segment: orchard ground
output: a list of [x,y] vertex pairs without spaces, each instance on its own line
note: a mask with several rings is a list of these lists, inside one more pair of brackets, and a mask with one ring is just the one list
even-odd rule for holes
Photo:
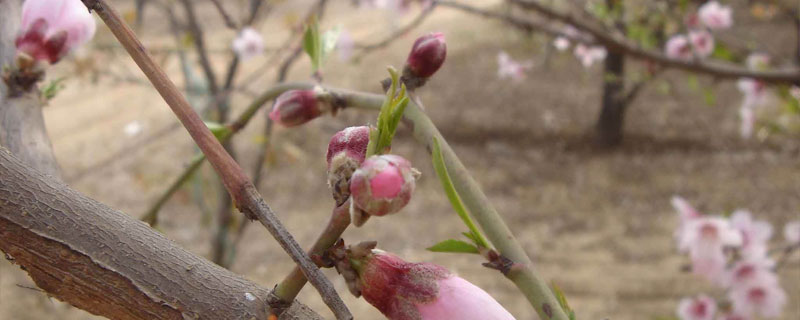
[[[562,288],[580,319],[648,319],[674,315],[679,298],[700,293],[721,294],[703,280],[679,270],[688,260],[676,252],[673,234],[678,218],[668,202],[673,194],[682,195],[705,213],[725,213],[743,207],[775,225],[774,245],[781,245],[783,223],[800,218],[800,141],[796,135],[774,135],[747,141],[738,138],[738,108],[741,97],[733,82],[698,78],[700,85],[713,88],[717,100],[709,106],[683,73],[672,70],[646,88],[628,111],[625,143],[613,152],[594,148],[590,134],[600,101],[600,66],[584,70],[570,53],[552,54],[548,67],[536,67],[523,82],[496,80],[496,53],[505,49],[516,59],[541,59],[543,51],[530,37],[500,24],[441,7],[427,22],[385,49],[371,53],[356,64],[345,64],[332,55],[324,72],[325,84],[377,93],[387,65],[401,66],[415,36],[432,31],[444,31],[448,42],[448,62],[420,93],[432,118],[530,254],[539,272]],[[150,85],[115,81],[103,75],[95,82],[90,75],[74,76],[76,64],[62,62],[48,78],[67,76],[66,87],[45,110],[46,122],[66,181],[73,187],[110,206],[139,217],[183,169],[197,150],[184,130],[167,129],[177,121]],[[407,157],[423,174],[410,205],[398,215],[372,219],[364,227],[347,230],[345,241],[377,240],[380,247],[411,261],[428,261],[441,264],[488,291],[519,319],[533,319],[534,311],[514,286],[499,274],[481,266],[477,256],[430,253],[423,249],[443,239],[458,238],[465,229],[445,198],[425,152],[404,128],[399,131],[393,152]],[[309,246],[328,219],[333,203],[325,181],[325,149],[332,134],[344,127],[374,122],[376,113],[346,109],[334,118],[327,116],[298,128],[276,130],[261,193],[302,245]],[[40,293],[23,271],[4,260],[0,265],[0,319],[94,319],[90,315]],[[249,226],[232,269],[269,288],[275,284],[294,266],[262,226]],[[161,229],[169,237],[197,254],[209,256],[212,228],[192,198],[193,187],[190,183],[168,203],[161,215]],[[395,22],[382,12],[353,10],[348,1],[334,1],[326,14],[323,30],[341,23],[359,43],[373,42],[390,33],[391,24],[404,25],[417,11]],[[758,44],[790,56],[794,39],[791,26],[759,22],[741,23],[723,38],[732,38],[734,34],[760,35]],[[218,76],[222,78],[234,32],[225,28],[208,1],[200,6],[201,21],[210,21],[205,33]],[[303,14],[309,1],[285,2],[260,27],[270,48],[279,46],[289,34],[285,25]],[[789,296],[783,319],[800,318],[800,254],[796,254],[778,273]],[[249,172],[258,151],[264,118],[263,112],[235,140],[238,159]],[[90,54],[101,73],[111,69],[119,76],[143,78],[122,51]],[[147,45],[164,47],[174,45],[161,14],[151,9],[140,32]],[[326,271],[358,319],[380,319],[381,315],[364,301],[351,296],[339,275]],[[299,298],[326,317],[331,316],[314,290],[306,288]],[[214,212],[213,175],[207,164],[203,170],[207,208]],[[239,84],[254,93],[266,89],[274,78],[274,68],[253,83]],[[307,80],[310,70],[305,56],[291,72],[290,80]],[[184,84],[175,55],[162,60],[175,82]],[[249,102],[249,94],[238,92],[233,101],[234,116]],[[143,124],[143,132],[130,138],[122,128],[133,120]],[[247,61],[238,78],[244,79],[267,59]],[[94,45],[115,43],[105,28],[100,26]],[[121,9],[130,10],[133,1],[116,1]],[[157,141],[138,146],[155,134]],[[482,6],[496,1],[475,1]]]

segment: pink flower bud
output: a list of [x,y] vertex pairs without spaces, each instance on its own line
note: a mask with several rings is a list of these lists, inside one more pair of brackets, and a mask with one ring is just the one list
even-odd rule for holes
[[700,21],[708,27],[713,30],[730,28],[733,24],[732,11],[731,7],[722,5],[716,1],[709,1],[698,8],[698,14]]
[[421,37],[416,40],[407,59],[407,66],[412,74],[420,78],[427,78],[433,75],[444,63],[446,56],[446,45],[444,35],[440,32],[435,32]]
[[353,263],[359,277],[358,282],[361,293],[365,300],[377,308],[390,320],[411,319],[437,320],[442,319],[479,320],[508,320],[514,318],[507,310],[483,290],[460,277],[454,275],[443,267],[429,263],[409,263],[391,254],[378,250],[373,250],[371,254]]
[[16,40],[17,52],[26,54],[37,60],[42,60],[55,63],[72,50],[85,43],[93,37],[96,28],[95,21],[86,7],[80,0],[28,0],[23,3],[22,14],[21,31]]
[[278,97],[272,111],[268,116],[275,122],[286,127],[293,127],[303,124],[320,116],[323,110],[320,108],[320,104],[316,97],[314,90],[293,90],[285,92]]
[[689,38],[692,45],[694,51],[700,58],[704,58],[710,56],[714,49],[714,39],[712,35],[708,31],[702,30],[694,30],[689,32]]
[[717,309],[717,306],[715,300],[705,295],[701,295],[695,298],[685,298],[680,301],[677,311],[680,320],[713,320]]
[[370,215],[381,216],[397,212],[408,203],[415,188],[415,180],[419,173],[411,167],[411,163],[399,156],[393,155],[380,155],[371,157],[362,163],[361,167],[353,173],[350,184],[350,190],[357,207]]
[[336,133],[330,140],[326,156],[328,167],[328,181],[329,185],[333,190],[333,195],[338,204],[344,203],[350,195],[350,180],[352,175],[364,161],[369,138],[370,129],[367,125],[366,126],[350,127]]
[[690,43],[688,38],[684,35],[675,35],[670,38],[667,42],[665,46],[665,53],[669,58],[683,60],[691,60],[692,56],[692,52]]

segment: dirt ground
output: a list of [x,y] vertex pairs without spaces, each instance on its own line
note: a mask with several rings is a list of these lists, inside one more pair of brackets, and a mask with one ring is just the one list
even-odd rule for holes
[[[722,293],[700,279],[678,270],[687,260],[676,253],[672,234],[678,220],[668,201],[673,194],[682,195],[704,212],[721,213],[744,207],[776,226],[775,246],[782,244],[782,224],[800,218],[800,141],[797,136],[776,136],[748,141],[739,138],[737,111],[740,98],[733,82],[700,78],[700,84],[713,86],[718,95],[714,106],[705,105],[702,95],[691,89],[683,73],[672,71],[642,92],[627,116],[625,144],[611,152],[592,148],[590,130],[598,109],[601,77],[598,65],[584,71],[570,54],[552,55],[548,67],[537,66],[523,82],[496,81],[496,55],[500,49],[522,59],[541,59],[542,51],[530,37],[495,23],[440,7],[427,22],[386,49],[371,53],[355,65],[343,63],[332,56],[325,71],[326,84],[378,93],[377,81],[384,77],[386,64],[400,67],[414,36],[431,31],[444,31],[448,40],[448,62],[421,93],[430,115],[530,254],[539,272],[562,288],[580,319],[651,319],[672,315],[681,297],[705,292],[720,298]],[[166,129],[176,121],[154,90],[145,85],[73,76],[66,79],[65,87],[44,113],[65,178],[73,187],[98,200],[137,217],[145,211],[196,152],[186,132]],[[414,198],[402,214],[370,221],[365,227],[348,230],[344,237],[347,241],[377,240],[380,247],[412,261],[431,261],[445,266],[489,292],[519,319],[535,319],[534,311],[511,283],[483,266],[475,256],[430,253],[423,249],[438,241],[458,236],[463,228],[443,195],[426,153],[403,128],[399,133],[394,151],[410,159],[423,173]],[[261,186],[264,197],[303,246],[311,243],[329,215],[332,205],[325,182],[325,149],[331,134],[345,127],[374,121],[375,114],[348,109],[334,118],[326,117],[299,128],[276,130],[266,176]],[[91,319],[96,318],[38,292],[25,273],[3,259],[0,263],[0,319]],[[249,227],[232,270],[271,288],[293,265],[263,227]],[[162,232],[198,255],[209,255],[212,230],[192,198],[192,187],[185,187],[169,202],[162,213]],[[344,1],[333,1],[323,26],[344,25],[360,43],[376,41],[415,14],[394,22],[378,11],[355,11]],[[789,299],[783,319],[800,319],[800,254],[796,254],[779,272]],[[278,46],[286,36],[286,17],[302,15],[306,1],[287,3],[260,26],[270,46]],[[234,142],[243,167],[252,168],[264,121],[261,115]],[[214,11],[201,7],[202,21],[212,21],[206,40],[211,48],[226,49],[234,32],[222,27]],[[381,315],[364,301],[350,296],[342,280],[331,270],[326,271],[358,319],[382,319]],[[160,14],[151,11],[148,24],[141,32],[148,45],[172,45]],[[772,49],[790,50],[793,37],[788,26],[770,26],[784,30],[763,41]],[[326,317],[331,316],[313,290],[306,288],[299,298]],[[115,72],[141,77],[122,53],[112,60]],[[307,81],[309,72],[307,59],[300,61],[289,79]],[[274,76],[271,71],[246,86],[256,92],[268,87]],[[144,124],[141,135],[126,137],[122,128],[133,120]],[[163,61],[177,82],[184,84],[175,58]],[[220,77],[229,55],[223,51],[212,55]],[[249,102],[247,93],[234,96],[234,115]],[[53,74],[73,75],[75,64],[62,64]],[[241,80],[266,60],[248,61]],[[102,29],[94,43],[113,43],[106,30]],[[208,190],[212,173],[207,165],[203,172]],[[766,29],[750,26],[739,31],[758,33]],[[143,145],[142,141],[159,132],[157,140]],[[118,1],[123,8],[131,8],[129,1]],[[214,196],[205,201],[213,209]],[[103,69],[108,63],[96,61]],[[669,93],[660,89],[669,84]]]

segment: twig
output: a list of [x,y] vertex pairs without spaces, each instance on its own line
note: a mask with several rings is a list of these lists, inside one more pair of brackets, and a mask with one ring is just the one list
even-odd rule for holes
[[372,51],[383,48],[387,46],[394,41],[405,35],[425,21],[427,17],[431,14],[437,5],[437,2],[433,2],[425,8],[409,23],[401,28],[396,30],[382,40],[372,44],[364,45],[359,46],[360,52],[358,56],[354,57],[353,60],[358,60]]
[[329,281],[309,258],[258,193],[241,168],[224,149],[176,87],[160,67],[149,55],[144,47],[133,32],[122,20],[114,9],[104,0],[83,0],[89,9],[97,13],[116,37],[126,48],[133,59],[151,81],[214,167],[239,208],[248,218],[257,219],[267,228],[283,248],[302,269],[306,276],[319,292],[325,302],[339,319],[353,319],[352,315],[342,301]]
[[[212,97],[217,97],[219,93],[219,89],[215,73],[210,62],[205,44],[203,32],[197,20],[197,19],[192,0],[181,0],[187,15],[188,25],[189,32],[192,34],[193,39],[199,58],[201,66],[206,76],[208,87]],[[221,107],[216,102],[216,98],[214,100],[217,109]],[[216,110],[221,113],[219,109]]]
[[222,4],[217,0],[211,0],[211,2],[212,2],[223,19],[227,27],[234,30],[238,29],[237,23],[233,21],[233,20],[230,16],[226,11]]
[[626,38],[609,34],[593,27],[569,14],[557,12],[550,8],[534,1],[516,0],[506,0],[523,9],[536,12],[544,16],[572,26],[578,30],[593,36],[596,42],[604,46],[609,50],[619,52],[637,59],[649,61],[667,67],[675,68],[693,72],[703,73],[722,78],[737,78],[746,77],[774,83],[792,83],[800,81],[800,69],[774,70],[763,71],[753,70],[727,63],[698,60],[686,61],[670,58],[660,52],[643,49]]

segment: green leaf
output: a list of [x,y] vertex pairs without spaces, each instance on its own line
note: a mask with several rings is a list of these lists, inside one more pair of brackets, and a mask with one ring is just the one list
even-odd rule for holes
[[393,68],[389,67],[392,82],[386,96],[378,116],[376,133],[371,132],[370,139],[367,150],[367,157],[373,155],[382,153],[389,149],[397,128],[409,101],[406,90],[405,85],[401,83],[399,92],[397,89],[399,81],[399,73]]
[[474,239],[476,244],[489,249],[488,241],[485,239],[469,216],[464,205],[461,200],[454,186],[447,170],[438,140],[434,137],[433,141],[432,160],[434,169],[451,204],[454,209],[476,239]]
[[721,60],[730,61],[734,61],[735,59],[735,55],[728,47],[721,43],[717,43],[712,53],[712,57]]
[[306,25],[303,42],[303,50],[310,56],[313,72],[317,72],[320,68],[322,63],[322,44],[319,29],[318,21],[316,17],[313,17]]
[[462,232],[462,236],[463,235],[471,240],[475,243],[477,243],[480,241],[479,238],[470,231],[466,232]]
[[462,241],[453,239],[449,239],[438,243],[426,249],[433,252],[438,252],[461,253],[469,253],[478,254],[479,252],[477,247],[472,244]]
[[205,122],[206,125],[216,138],[221,141],[228,137],[228,136],[232,134],[232,132],[230,128],[224,125],[214,122]]
[[571,309],[562,290],[554,283],[551,284],[552,290],[558,301],[563,311],[564,310],[569,316],[570,320],[575,320],[576,318],[575,312]]
[[66,79],[62,77],[51,81],[42,88],[42,95],[44,99],[48,101],[55,97],[59,91],[60,91],[64,88],[63,81]]

